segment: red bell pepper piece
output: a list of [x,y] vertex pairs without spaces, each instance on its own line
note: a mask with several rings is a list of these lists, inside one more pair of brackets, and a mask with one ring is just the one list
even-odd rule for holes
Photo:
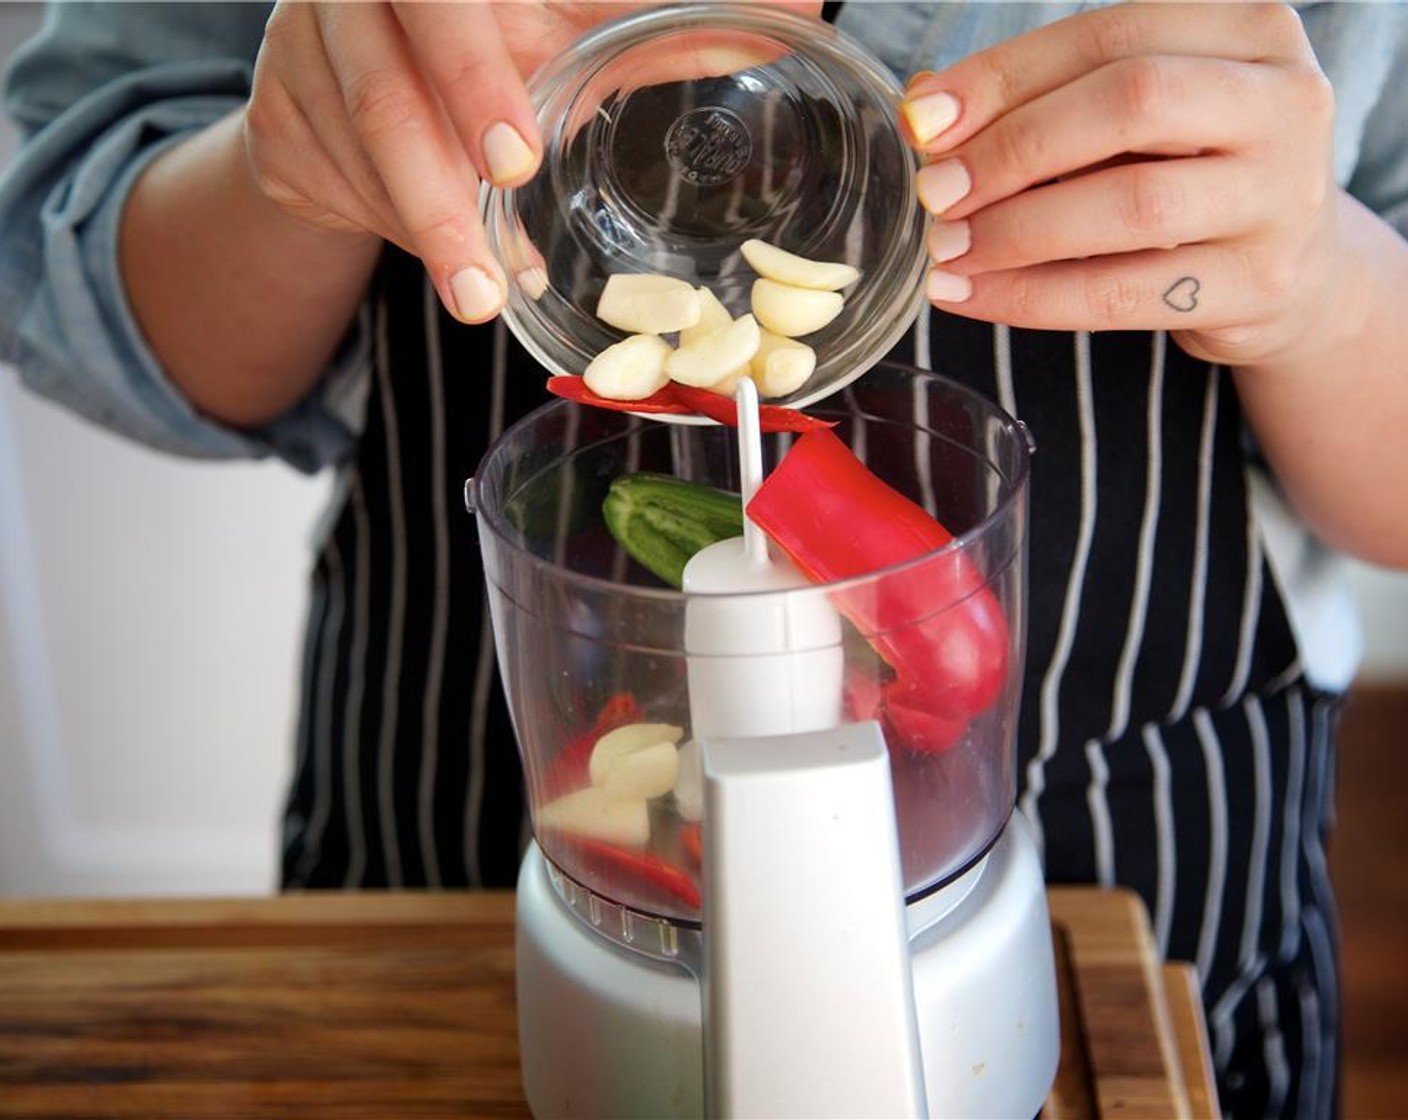
[[[600,396],[588,387],[583,378],[575,376],[553,376],[547,382],[548,391],[567,400],[610,410],[659,415],[700,415],[732,427],[737,427],[737,408],[732,399],[706,389],[699,389],[672,382],[650,396],[636,400],[619,400]],[[802,432],[833,427],[835,422],[821,420],[794,409],[763,404],[759,409],[760,429],[766,432]]]
[[843,709],[848,721],[857,722],[880,718],[884,697],[883,686],[874,673],[847,665],[843,676]]
[[589,786],[589,762],[592,751],[598,739],[610,731],[622,726],[641,721],[644,714],[631,694],[623,692],[612,695],[603,705],[591,726],[570,740],[554,757],[543,779],[543,786],[549,800]]
[[[1009,636],[1002,609],[969,559],[957,553],[945,553],[862,588],[838,593],[838,605],[896,672],[897,680],[886,686],[886,698],[905,709],[920,709],[961,727],[1000,696],[1006,682]],[[817,582],[843,580],[923,557],[952,541],[951,534],[928,513],[876,477],[833,432],[815,431],[802,435],[760,487],[746,512],[804,573]],[[925,735],[918,738],[934,742],[946,736]]]
[[954,717],[927,710],[927,699],[922,693],[922,687],[907,686],[907,682],[895,679],[884,690],[883,705],[879,715],[888,741],[913,752],[941,752],[956,744],[963,735],[968,725],[967,717]]
[[560,851],[580,864],[580,873],[585,880],[600,879],[599,883],[586,882],[588,886],[614,898],[618,892],[617,884],[622,882],[636,889],[655,890],[697,911],[702,905],[702,896],[698,885],[684,869],[650,853],[618,846],[602,840],[554,831],[548,834],[547,845],[549,853]]

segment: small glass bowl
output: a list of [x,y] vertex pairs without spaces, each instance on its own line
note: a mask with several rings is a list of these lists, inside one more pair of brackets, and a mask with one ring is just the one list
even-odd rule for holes
[[619,272],[657,272],[709,287],[735,317],[747,313],[755,274],[739,252],[743,241],[758,238],[809,259],[848,262],[862,274],[845,292],[845,308],[828,326],[801,339],[818,353],[815,373],[801,388],[776,402],[798,407],[820,400],[857,378],[885,355],[913,320],[921,302],[920,279],[925,263],[924,220],[913,189],[917,160],[898,128],[896,111],[902,89],[881,63],[851,39],[821,21],[758,5],[692,4],[640,12],[601,26],[540,70],[529,84],[546,145],[542,168],[532,181],[517,188],[484,192],[484,227],[510,278],[505,320],[520,342],[553,374],[582,374],[590,360],[624,335],[594,315],[606,277]]

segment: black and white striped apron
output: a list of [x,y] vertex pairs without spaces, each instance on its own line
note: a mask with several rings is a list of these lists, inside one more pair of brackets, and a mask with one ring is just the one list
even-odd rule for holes
[[[1224,1109],[1231,1115],[1331,1115],[1337,1083],[1336,929],[1323,845],[1330,820],[1336,699],[1309,688],[1250,510],[1241,414],[1227,373],[1186,356],[1160,334],[1011,331],[937,314],[924,316],[894,356],[970,384],[1024,420],[1039,444],[1032,471],[1029,648],[1019,734],[1020,804],[1037,828],[1050,881],[1129,885],[1145,899],[1162,953],[1198,964]],[[444,316],[418,262],[391,251],[379,272],[370,307],[376,361],[363,440],[344,477],[334,521],[313,572],[297,762],[286,817],[282,872],[287,888],[512,886],[526,834],[520,766],[494,664],[474,522],[459,504],[462,484],[503,426],[544,400],[543,374],[498,325],[469,329]]]

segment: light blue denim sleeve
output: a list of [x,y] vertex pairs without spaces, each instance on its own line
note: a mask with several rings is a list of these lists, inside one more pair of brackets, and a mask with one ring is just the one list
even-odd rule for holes
[[1384,66],[1383,79],[1372,102],[1366,105],[1362,130],[1353,173],[1348,182],[1349,192],[1392,225],[1408,239],[1408,6],[1400,2],[1383,6],[1384,27],[1378,28],[1391,52]]
[[1336,182],[1400,230],[1408,230],[1408,80],[1403,71],[1408,62],[1408,5],[1401,3],[1372,4],[1308,3],[1297,7],[1320,65],[1334,87],[1336,103],[1334,165]]
[[[1336,181],[1408,237],[1408,3],[1302,2],[1295,3],[1318,59],[1337,93],[1334,163]],[[1101,5],[1101,0],[1042,3],[934,3],[929,0],[846,0],[837,25],[864,41],[903,82],[916,70],[945,68],[973,53],[1057,19]]]
[[25,133],[25,143],[0,182],[0,344],[29,387],[110,429],[171,453],[215,458],[278,456],[309,472],[345,456],[356,437],[358,407],[367,369],[364,332],[354,328],[328,373],[305,401],[261,430],[237,431],[199,415],[169,381],[137,325],[125,295],[117,257],[119,223],[125,201],[136,178],[161,151],[238,107],[248,95],[254,58],[269,9],[257,4],[137,4],[64,2],[49,8],[42,31],[18,51],[5,76],[5,110]]

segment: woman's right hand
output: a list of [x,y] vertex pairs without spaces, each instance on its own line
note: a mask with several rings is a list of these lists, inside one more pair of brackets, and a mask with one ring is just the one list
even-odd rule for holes
[[[462,321],[481,322],[499,313],[507,293],[504,272],[488,248],[477,208],[481,180],[503,188],[521,185],[533,176],[542,157],[542,141],[525,84],[525,78],[596,24],[651,5],[643,3],[494,2],[424,3],[408,0],[316,3],[279,1],[267,25],[244,122],[246,150],[260,191],[284,211],[323,229],[376,235],[421,258],[445,306]],[[636,79],[643,83],[676,80],[688,73],[722,73],[754,61],[720,36],[682,40]],[[819,14],[818,0],[771,0],[802,14]]]
[[480,181],[511,187],[531,178],[541,158],[541,140],[523,79],[545,59],[565,47],[590,26],[627,10],[622,4],[454,3],[290,3],[280,0],[267,25],[244,123],[246,151],[260,190],[287,213],[323,229],[376,235],[422,258],[444,304],[462,321],[481,322],[496,315],[505,301],[505,278],[488,247],[478,213]]

